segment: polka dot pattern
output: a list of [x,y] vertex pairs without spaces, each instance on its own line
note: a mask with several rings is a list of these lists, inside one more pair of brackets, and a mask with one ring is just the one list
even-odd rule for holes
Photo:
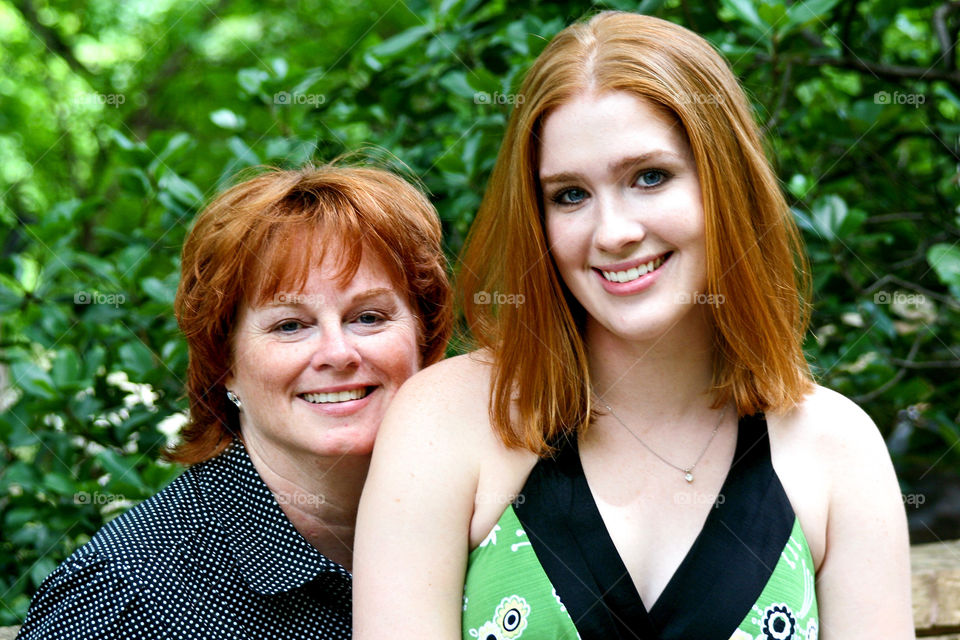
[[235,440],[223,454],[186,470],[163,491],[110,522],[46,578],[35,595],[18,638],[26,640],[99,639],[147,640],[168,639],[289,639],[350,638],[351,628],[351,574],[316,550],[293,527],[258,474],[241,442]]

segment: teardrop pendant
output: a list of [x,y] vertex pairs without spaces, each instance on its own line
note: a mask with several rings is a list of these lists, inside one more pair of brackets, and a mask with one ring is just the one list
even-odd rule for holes
[[687,471],[684,476],[685,480],[689,483],[693,482],[694,478],[693,474],[689,471]]

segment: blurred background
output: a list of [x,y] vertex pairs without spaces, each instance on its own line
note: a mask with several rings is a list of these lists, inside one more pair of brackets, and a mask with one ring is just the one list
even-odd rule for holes
[[450,255],[456,255],[480,201],[521,76],[549,39],[571,21],[607,8],[645,12],[685,25],[702,34],[724,53],[745,86],[769,143],[769,152],[807,243],[814,275],[814,314],[806,350],[820,382],[853,398],[873,417],[886,439],[900,478],[914,543],[960,537],[960,112],[957,41],[960,2],[920,0],[664,0],[585,2],[354,0],[88,0],[0,0],[0,624],[19,624],[39,581],[107,520],[166,485],[180,470],[157,459],[183,420],[186,353],[172,314],[181,244],[197,210],[238,171],[263,164],[291,166],[355,151],[422,181],[442,216]]

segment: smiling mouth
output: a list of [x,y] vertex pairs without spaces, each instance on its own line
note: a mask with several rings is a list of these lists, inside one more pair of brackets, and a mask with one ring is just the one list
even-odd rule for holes
[[312,404],[327,404],[347,402],[360,399],[370,394],[375,387],[370,386],[350,390],[337,392],[309,393],[299,394],[299,397]]
[[630,282],[659,268],[673,253],[669,252],[655,259],[628,270],[620,271],[603,271],[595,268],[608,282],[621,283]]

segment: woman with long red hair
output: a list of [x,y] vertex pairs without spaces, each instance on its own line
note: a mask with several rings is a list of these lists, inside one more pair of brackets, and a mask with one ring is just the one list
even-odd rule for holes
[[767,159],[748,102],[726,62],[705,40],[680,26],[641,15],[605,11],[560,33],[537,59],[522,85],[487,191],[465,247],[459,275],[463,309],[480,350],[428,368],[405,383],[385,417],[359,511],[355,571],[355,637],[480,638],[738,638],[912,638],[908,540],[898,485],[883,440],[872,422],[853,402],[815,384],[801,350],[807,319],[807,270],[795,224]]

